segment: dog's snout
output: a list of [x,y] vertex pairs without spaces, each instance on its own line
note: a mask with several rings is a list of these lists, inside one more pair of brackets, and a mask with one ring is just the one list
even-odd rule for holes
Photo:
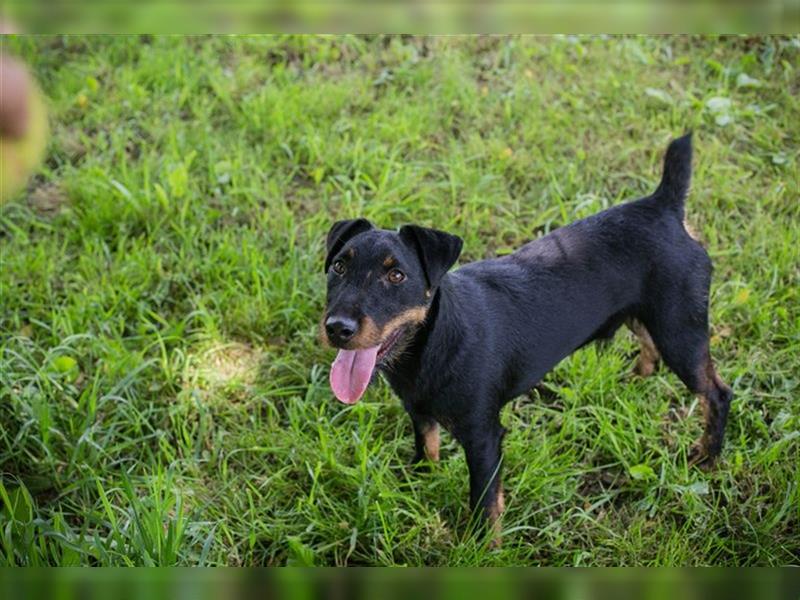
[[350,340],[356,333],[358,329],[358,325],[355,320],[347,317],[339,316],[329,316],[325,322],[325,328],[329,338],[332,343],[344,343]]

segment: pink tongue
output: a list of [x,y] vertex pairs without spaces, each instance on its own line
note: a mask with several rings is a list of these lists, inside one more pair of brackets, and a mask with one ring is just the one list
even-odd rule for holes
[[330,375],[330,384],[335,395],[342,403],[353,404],[363,395],[370,381],[380,346],[360,350],[340,350],[331,368]]

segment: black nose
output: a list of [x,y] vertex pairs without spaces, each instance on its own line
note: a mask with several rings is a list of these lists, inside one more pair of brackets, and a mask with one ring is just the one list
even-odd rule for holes
[[348,341],[354,336],[358,329],[358,325],[356,321],[350,318],[338,316],[331,316],[326,319],[325,324],[326,331],[329,338],[332,343],[343,343]]

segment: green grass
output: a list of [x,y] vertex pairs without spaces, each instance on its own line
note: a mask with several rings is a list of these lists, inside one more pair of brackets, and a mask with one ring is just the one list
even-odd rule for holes
[[[19,199],[0,212],[2,267],[0,311],[0,557],[7,564],[356,565],[752,565],[800,563],[800,205],[798,196],[800,143],[800,40],[796,38],[260,38],[16,37],[2,43],[30,63],[51,103],[52,137],[46,162]],[[386,384],[377,385],[353,408],[334,400],[326,378],[333,353],[317,344],[316,327],[324,300],[323,239],[333,220],[363,215],[388,228],[410,221],[451,231],[466,239],[462,262],[502,253],[563,224],[654,189],[667,140],[690,128],[695,131],[695,175],[687,213],[716,263],[712,292],[712,349],[721,374],[735,389],[723,459],[711,474],[685,466],[685,451],[700,431],[700,407],[673,374],[663,370],[645,381],[629,377],[637,346],[626,332],[607,347],[582,349],[545,378],[550,393],[512,402],[504,411],[506,501],[504,547],[495,551],[469,529],[466,465],[460,447],[445,433],[441,464],[422,476],[405,467],[413,452],[410,421]]]

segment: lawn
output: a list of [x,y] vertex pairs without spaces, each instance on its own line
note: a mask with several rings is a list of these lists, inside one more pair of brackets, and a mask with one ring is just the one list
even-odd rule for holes
[[[51,134],[47,160],[22,194],[0,212],[2,263],[0,310],[0,558],[5,564],[172,565],[800,565],[800,38],[615,38],[126,37],[12,37],[2,47],[28,61],[50,103]],[[470,529],[466,464],[461,450],[445,433],[440,464],[422,475],[407,468],[413,452],[411,424],[395,395],[382,381],[352,408],[335,401],[327,381],[333,354],[315,335],[324,300],[323,239],[334,219],[364,216],[390,229],[409,222],[445,229],[465,238],[461,263],[506,252],[561,225],[654,190],[667,141],[689,129],[695,131],[695,174],[686,214],[716,263],[711,293],[712,354],[735,392],[722,459],[711,473],[686,466],[686,450],[702,428],[699,404],[673,374],[663,369],[644,381],[631,376],[637,345],[625,330],[608,346],[583,348],[546,376],[542,388],[509,404],[501,415],[506,428],[504,545],[496,551]]]

